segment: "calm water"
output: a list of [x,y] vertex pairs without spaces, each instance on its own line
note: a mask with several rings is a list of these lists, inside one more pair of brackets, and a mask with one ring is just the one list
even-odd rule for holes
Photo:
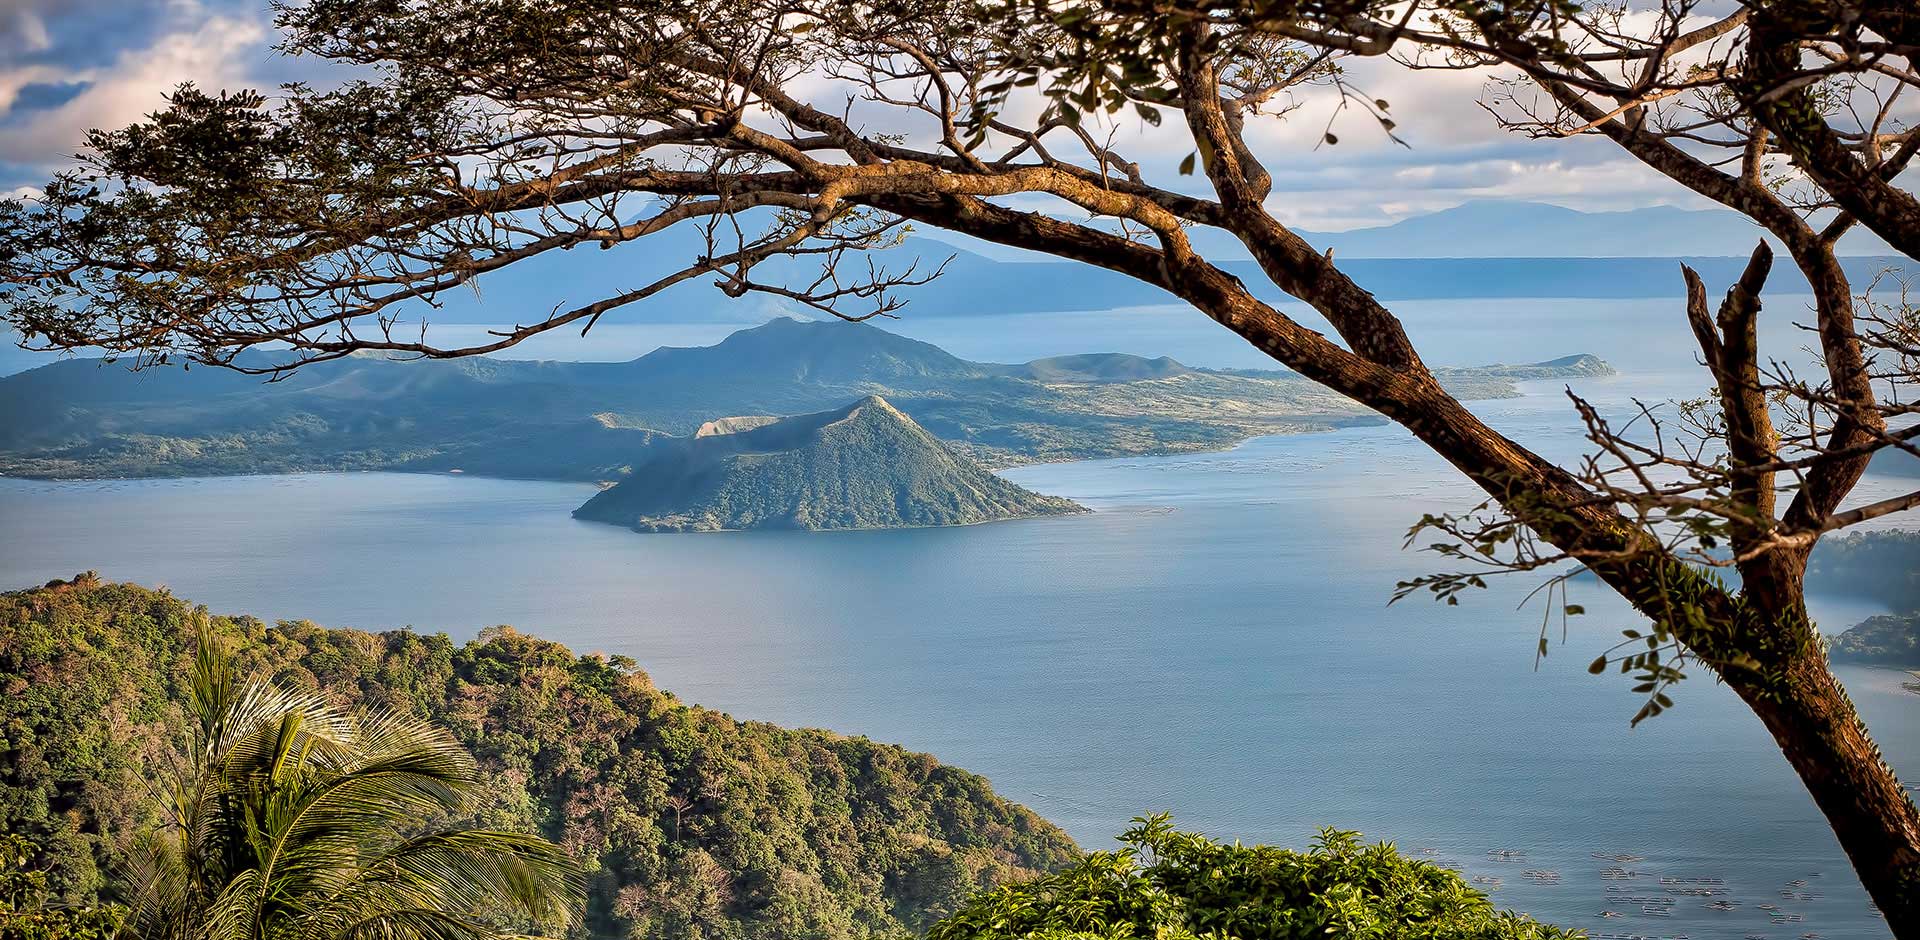
[[[1886,936],[1819,815],[1761,728],[1729,693],[1702,678],[1683,684],[1677,710],[1634,730],[1626,681],[1587,676],[1583,665],[1633,617],[1612,597],[1589,588],[1569,642],[1532,670],[1540,607],[1516,608],[1531,583],[1498,584],[1454,609],[1421,600],[1385,605],[1395,581],[1435,569],[1435,559],[1397,550],[1407,525],[1423,511],[1466,508],[1472,496],[1440,462],[1391,427],[1257,440],[1230,453],[1029,467],[1008,476],[1101,510],[1085,516],[928,531],[643,536],[568,518],[588,487],[452,477],[369,474],[56,484],[0,479],[0,585],[25,585],[86,570],[170,588],[216,609],[377,629],[405,625],[463,635],[503,622],[586,649],[630,654],[682,698],[752,718],[830,728],[905,744],[989,776],[997,787],[1099,848],[1136,813],[1169,809],[1181,824],[1225,837],[1301,845],[1321,824],[1357,829],[1501,880],[1498,902],[1601,934],[1866,938]],[[1590,329],[1569,318],[1484,356],[1486,336],[1523,310],[1506,302],[1412,317],[1440,361],[1528,360],[1592,350],[1634,370],[1580,390],[1610,404],[1691,391],[1685,347],[1657,334]],[[1245,364],[1209,327],[1146,310],[1095,318],[992,320],[940,341],[962,355],[1003,360],[1098,348],[1167,353],[1201,364]],[[1920,779],[1920,699],[1899,689],[1899,672],[1848,669],[1843,676],[1891,761]],[[1558,455],[1574,452],[1556,387],[1477,407],[1501,428]],[[1663,920],[1607,897],[1608,885],[1659,895],[1659,877],[1723,877],[1739,910],[1719,913],[1687,897]],[[1815,614],[1834,630],[1877,611],[1842,599],[1820,598]],[[1640,854],[1634,881],[1603,881],[1595,852]],[[1654,305],[1626,305],[1620,316],[1655,330]],[[1805,921],[1773,926],[1761,903],[1804,915]],[[1801,878],[1815,898],[1783,899],[1783,886]],[[1526,870],[1558,871],[1559,884],[1533,884]],[[1492,849],[1526,851],[1518,862],[1489,861]]]

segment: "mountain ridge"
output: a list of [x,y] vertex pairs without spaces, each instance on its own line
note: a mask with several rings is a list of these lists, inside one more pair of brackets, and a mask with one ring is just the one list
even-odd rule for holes
[[[1411,261],[1735,258],[1744,259],[1765,232],[1741,214],[1724,208],[1688,208],[1664,204],[1612,210],[1581,210],[1538,199],[1481,198],[1380,223],[1336,230],[1295,227],[1294,232],[1318,250],[1335,250],[1336,258],[1375,261]],[[993,244],[938,230],[920,237],[975,257],[1002,263],[1047,263],[1049,257]],[[1249,261],[1252,254],[1232,236],[1205,228],[1190,233],[1197,249],[1215,261]],[[1841,253],[1852,258],[1887,257],[1899,254],[1871,232],[1854,231],[1843,240]]]
[[[1277,370],[1217,370],[1109,352],[1053,357],[1022,364],[979,363],[867,324],[778,320],[733,334],[714,346],[664,348],[625,362],[565,362],[482,359],[439,361],[353,357],[303,368],[274,383],[224,370],[165,368],[135,373],[94,360],[66,360],[0,379],[0,474],[48,478],[146,477],[346,470],[448,471],[517,478],[600,481],[622,478],[657,443],[694,434],[715,416],[811,414],[877,393],[960,453],[995,466],[1054,460],[1218,449],[1255,435],[1319,430],[1378,419],[1372,412],[1293,373]],[[1465,398],[1515,395],[1516,366],[1442,370],[1442,381]],[[1591,369],[1535,364],[1536,377],[1597,374]]]

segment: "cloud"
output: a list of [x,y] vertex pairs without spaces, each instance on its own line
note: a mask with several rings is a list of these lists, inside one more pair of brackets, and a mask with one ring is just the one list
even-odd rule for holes
[[0,115],[7,114],[13,108],[23,89],[36,85],[60,80],[63,76],[61,70],[44,66],[23,66],[10,70],[0,71]]
[[30,53],[43,51],[51,47],[52,39],[45,21],[38,11],[18,3],[10,2],[0,6],[0,50],[11,53],[24,52]]
[[[52,65],[73,68],[99,66],[111,62],[121,51],[146,45],[159,32],[178,28],[181,23],[202,20],[205,14],[179,11],[170,6],[171,0],[0,0],[0,69],[29,64]],[[249,13],[259,4],[254,0],[216,0],[228,4],[245,3]]]
[[[1249,142],[1275,179],[1269,208],[1289,224],[1327,231],[1382,224],[1480,199],[1542,200],[1582,210],[1618,210],[1661,204],[1703,208],[1707,202],[1598,139],[1538,140],[1506,130],[1481,105],[1493,70],[1412,70],[1382,59],[1355,61],[1347,76],[1356,94],[1386,100],[1395,125],[1391,137],[1360,100],[1343,101],[1339,91],[1318,86],[1297,90],[1289,114],[1249,121]],[[1111,136],[1116,151],[1140,164],[1150,181],[1192,194],[1206,195],[1206,181],[1198,175],[1182,177],[1175,170],[1195,145],[1174,112],[1157,128],[1124,111],[1116,116],[1091,115],[1096,138]],[[905,133],[916,145],[933,146],[932,129],[896,108],[856,105],[853,112],[863,125]],[[1010,124],[1032,119],[1041,106],[1037,94],[1016,95],[1007,113]],[[847,88],[825,79],[812,79],[805,88],[836,110]],[[1078,146],[1063,132],[1047,141],[1058,155],[1077,156]],[[1007,204],[1058,211],[1056,200],[1022,199]],[[1337,145],[1322,141],[1329,128],[1339,136]]]
[[[163,106],[162,96],[182,82],[191,81],[210,89],[232,89],[252,85],[256,66],[268,56],[266,27],[255,19],[213,14],[186,28],[159,34],[148,45],[124,50],[105,66],[71,69],[41,63],[0,70],[0,113],[9,119],[5,134],[0,136],[0,161],[48,167],[67,161],[91,128],[120,128]],[[11,113],[23,87],[48,83],[85,84],[84,90],[56,107],[19,114]]]
[[[1357,101],[1342,109],[1339,94],[1322,86],[1299,90],[1298,108],[1284,119],[1251,122],[1250,142],[1275,176],[1274,211],[1290,224],[1326,231],[1377,224],[1485,198],[1536,199],[1582,209],[1621,209],[1664,203],[1699,207],[1704,201],[1598,140],[1532,140],[1503,130],[1480,105],[1492,71],[1408,70],[1383,59],[1351,60],[1346,78],[1365,97],[1385,99],[1403,146],[1388,136]],[[40,182],[47,171],[67,161],[89,128],[122,126],[161,106],[161,95],[187,79],[211,90],[269,86],[299,66],[271,54],[263,0],[0,0],[0,188]],[[1127,112],[1098,129],[1158,183],[1197,194],[1206,190],[1204,178],[1179,176],[1174,169],[1194,147],[1176,113],[1155,128]],[[851,117],[864,127],[906,134],[915,144],[930,145],[938,138],[931,121],[911,119],[899,109],[855,104]],[[828,111],[838,111],[848,87],[821,74],[808,74],[796,88]],[[1017,94],[1007,117],[1017,123],[1040,110],[1038,94]],[[1068,155],[1076,146],[1060,134],[1048,143]],[[1340,136],[1337,146],[1321,142],[1329,126]]]

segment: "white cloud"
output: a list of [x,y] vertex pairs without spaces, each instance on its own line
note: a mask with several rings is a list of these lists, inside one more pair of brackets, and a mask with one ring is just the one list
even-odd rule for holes
[[[1410,70],[1381,59],[1353,61],[1347,76],[1361,94],[1386,99],[1405,148],[1387,136],[1357,104],[1348,107],[1333,125],[1340,144],[1327,146],[1320,140],[1341,99],[1328,88],[1302,89],[1299,108],[1282,120],[1252,121],[1250,140],[1275,177],[1274,211],[1290,223],[1323,231],[1380,224],[1482,198],[1536,199],[1587,210],[1630,208],[1660,203],[1700,206],[1701,200],[1599,140],[1533,140],[1504,131],[1480,105],[1490,71]],[[54,109],[18,114],[0,138],[0,162],[50,168],[70,157],[88,128],[122,126],[161,106],[161,94],[187,79],[211,90],[256,86],[274,66],[265,22],[234,13],[228,0],[145,0],[165,9],[163,35],[100,66],[7,65],[6,49],[47,42],[45,14],[67,0],[0,0],[0,116],[13,108],[23,87],[38,83],[88,83],[83,92]],[[1156,129],[1126,112],[1111,123],[1116,145],[1160,184],[1200,193],[1204,179],[1175,175],[1174,166],[1194,148],[1175,113]],[[937,135],[930,120],[912,120],[899,109],[856,104],[851,115],[857,125],[906,134],[915,144],[932,145]],[[839,112],[848,87],[821,74],[808,74],[795,87],[826,110]],[[1017,94],[1007,117],[1017,123],[1039,111],[1039,95]],[[1061,134],[1048,142],[1065,155],[1078,149]]]
[[213,15],[188,28],[163,34],[147,47],[125,50],[107,67],[66,70],[40,64],[0,70],[0,114],[10,109],[22,86],[42,82],[87,83],[86,89],[63,105],[26,116],[0,136],[0,161],[43,166],[64,162],[79,146],[88,129],[119,128],[163,106],[162,95],[187,80],[213,90],[247,87],[254,65],[268,57],[265,26],[255,20]]

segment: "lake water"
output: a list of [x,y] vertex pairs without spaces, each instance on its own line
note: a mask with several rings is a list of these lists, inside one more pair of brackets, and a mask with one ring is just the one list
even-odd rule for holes
[[[1180,824],[1224,838],[1302,845],[1320,825],[1357,829],[1494,879],[1497,902],[1600,935],[1873,938],[1887,936],[1820,816],[1760,725],[1731,694],[1701,676],[1681,685],[1673,712],[1630,730],[1635,701],[1620,676],[1589,677],[1583,666],[1634,618],[1611,594],[1574,587],[1588,611],[1536,672],[1532,656],[1542,610],[1519,605],[1532,582],[1498,583],[1452,609],[1420,599],[1387,606],[1395,581],[1442,567],[1436,558],[1398,550],[1408,525],[1424,511],[1466,509],[1475,499],[1453,472],[1393,427],[1255,440],[1229,453],[1041,465],[1008,472],[1020,484],[1084,501],[1096,514],[953,529],[645,536],[569,518],[590,487],[443,476],[372,474],[56,483],[0,479],[0,585],[22,586],[95,568],[108,578],[163,585],[217,610],[375,629],[406,625],[465,637],[500,622],[587,649],[630,654],[681,698],[750,718],[829,728],[904,744],[972,770],[1097,848],[1140,812],[1169,810]],[[1578,389],[1616,410],[1633,398],[1696,393],[1684,332],[1664,303],[1507,302],[1423,306],[1408,317],[1437,362],[1521,361],[1595,351],[1628,371]],[[1252,365],[1244,351],[1194,314],[1143,311],[913,323],[902,329],[974,358],[1008,360],[1098,348],[1171,355],[1202,365]],[[1900,690],[1898,672],[1847,668],[1842,675],[1890,761],[1920,779],[1920,698]],[[1557,386],[1530,386],[1526,398],[1475,404],[1501,430],[1562,457],[1578,451]],[[1661,919],[1611,895],[1659,895],[1659,878],[1724,878],[1734,912],[1685,896]],[[1817,598],[1816,617],[1832,631],[1879,611],[1843,598]],[[645,350],[645,327],[607,334],[630,355]],[[652,342],[686,342],[704,326],[663,327]],[[1805,918],[1774,925],[1763,903]],[[1639,871],[1632,881],[1602,879],[1611,866]],[[1645,856],[1622,867],[1593,853]],[[1513,862],[1490,859],[1501,848],[1527,853]]]

